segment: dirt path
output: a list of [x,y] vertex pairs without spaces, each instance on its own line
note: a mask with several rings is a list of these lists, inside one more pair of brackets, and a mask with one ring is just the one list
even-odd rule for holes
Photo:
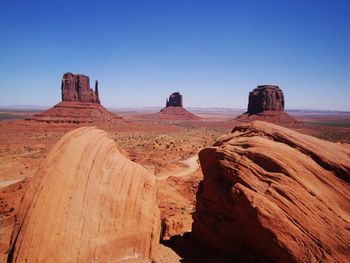
[[[165,180],[169,177],[171,176],[178,177],[183,177],[193,173],[197,170],[199,166],[198,160],[198,156],[197,154],[193,156],[192,156],[185,160],[178,162],[185,164],[187,167],[181,170],[163,174],[162,175],[157,177],[158,180]],[[24,179],[25,178],[19,178],[21,179],[9,180],[0,180],[0,188],[6,187],[7,186],[18,182]]]
[[0,188],[3,188],[12,184],[14,184],[25,179],[24,177],[22,178],[21,178],[13,180],[0,180]]
[[197,154],[193,156],[192,156],[185,160],[179,162],[184,164],[187,166],[186,168],[179,171],[170,172],[157,177],[158,180],[165,180],[169,177],[172,176],[177,177],[181,177],[186,176],[190,174],[195,172],[198,168],[199,167],[198,160],[198,156]]

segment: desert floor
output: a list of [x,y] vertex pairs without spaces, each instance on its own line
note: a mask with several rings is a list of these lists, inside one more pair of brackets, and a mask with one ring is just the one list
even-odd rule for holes
[[[136,111],[124,112],[118,112],[127,122],[106,130],[119,146],[120,151],[130,159],[142,165],[154,173],[158,177],[159,185],[158,197],[162,220],[170,227],[164,235],[164,239],[168,239],[172,236],[181,235],[191,230],[192,214],[195,208],[195,195],[202,175],[197,158],[197,154],[200,149],[210,146],[221,136],[230,132],[237,123],[234,119],[239,113],[223,110],[208,111],[202,110],[194,113],[203,118],[199,121],[182,121],[146,120],[138,117],[140,113]],[[34,112],[24,112],[0,111],[0,245],[0,262],[6,260],[14,218],[19,206],[21,198],[27,184],[34,175],[40,163],[45,157],[56,142],[66,133],[80,126],[71,124],[49,124],[23,120]],[[327,140],[346,144],[350,143],[350,113],[290,112],[301,123],[288,125],[289,128]]]

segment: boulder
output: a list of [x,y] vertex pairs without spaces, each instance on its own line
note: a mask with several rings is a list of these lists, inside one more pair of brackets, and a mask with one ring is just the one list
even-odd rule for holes
[[39,168],[27,189],[18,214],[14,232],[12,238],[12,249],[9,262],[140,262],[150,262],[160,237],[160,216],[156,198],[157,185],[155,176],[138,164],[131,161],[122,155],[117,148],[116,143],[104,131],[91,127],[83,127],[67,133],[53,148]]
[[279,262],[350,262],[350,150],[338,144],[325,141],[269,123],[256,121],[236,126],[230,134],[222,137],[214,145],[199,152],[199,158],[204,176],[197,193],[197,207],[194,216],[193,235],[196,240],[204,245],[225,253],[238,254],[242,251],[250,251],[261,258]]

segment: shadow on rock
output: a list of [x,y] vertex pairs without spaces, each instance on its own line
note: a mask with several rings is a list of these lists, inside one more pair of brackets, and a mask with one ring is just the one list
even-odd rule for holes
[[172,236],[170,240],[165,240],[161,241],[162,244],[170,248],[174,251],[182,258],[181,262],[186,263],[214,263],[218,262],[223,263],[230,263],[234,262],[241,263],[273,263],[274,261],[256,253],[255,251],[247,247],[243,247],[239,249],[239,253],[232,254],[226,253],[219,251],[213,249],[202,245],[192,237],[191,233],[186,233],[182,236],[180,235]]

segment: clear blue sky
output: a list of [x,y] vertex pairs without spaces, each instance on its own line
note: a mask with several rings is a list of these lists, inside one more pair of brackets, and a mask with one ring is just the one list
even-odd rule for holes
[[12,0],[0,0],[0,105],[52,105],[60,101],[60,85],[63,72],[89,74],[92,85],[95,79],[99,79],[101,99],[104,106],[121,107],[163,106],[167,95],[174,91],[180,91],[184,96],[184,102],[186,107],[216,107],[247,108],[248,92],[260,84],[277,84],[284,90],[287,109],[301,109],[350,110],[350,1],[298,0],[231,1],[151,0],[90,1]]

